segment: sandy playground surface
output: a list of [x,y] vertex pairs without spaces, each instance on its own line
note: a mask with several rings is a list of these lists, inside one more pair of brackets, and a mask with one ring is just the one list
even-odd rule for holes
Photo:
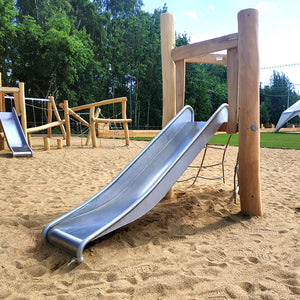
[[[117,175],[130,160],[145,146],[147,142],[136,142],[128,147],[123,146],[123,141],[102,140],[101,146],[96,149],[80,145],[86,141],[73,137],[73,147],[56,150],[56,139],[51,140],[52,146],[51,151],[44,151],[42,138],[33,137],[34,158],[12,158],[8,149],[0,152],[1,183],[0,254],[0,299],[235,299],[300,299],[300,184],[299,180],[300,160],[300,150],[261,149],[262,194],[264,217],[245,217],[239,214],[239,204],[233,204],[233,173],[238,147],[229,147],[226,157],[226,183],[200,179],[190,188],[191,181],[175,184],[176,199],[164,200],[142,218],[100,240],[91,243],[84,251],[84,261],[81,265],[69,264],[71,258],[68,254],[48,244],[44,245],[40,233],[46,224],[88,199]],[[207,164],[220,161],[221,154],[219,150],[209,150]],[[221,176],[220,167],[205,170],[205,176]],[[182,178],[195,175],[195,169],[188,169]],[[193,164],[200,164],[202,153]]]

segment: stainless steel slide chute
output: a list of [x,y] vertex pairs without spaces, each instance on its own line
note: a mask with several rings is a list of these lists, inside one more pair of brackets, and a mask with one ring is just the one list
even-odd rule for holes
[[0,112],[0,121],[6,140],[8,145],[12,152],[13,156],[32,156],[33,152],[29,146],[23,132],[20,122],[16,113],[14,107],[12,112]]
[[144,215],[156,205],[166,194],[222,124],[227,121],[228,116],[227,105],[223,104],[207,122],[195,122],[193,109],[189,106],[185,106],[141,152],[129,163],[127,167],[103,189],[81,205],[50,223],[44,228],[42,234],[45,241],[69,251],[80,263],[83,259],[83,250],[86,244],[135,220]]

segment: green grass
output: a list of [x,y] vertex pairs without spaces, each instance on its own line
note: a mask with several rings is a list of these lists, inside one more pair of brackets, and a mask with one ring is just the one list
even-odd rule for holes
[[[300,134],[282,132],[278,133],[262,132],[260,136],[261,140],[260,143],[262,147],[272,148],[295,149],[300,149]],[[228,142],[229,134],[220,134],[218,135],[214,135],[209,142],[211,144],[220,145],[224,145]],[[229,145],[233,145],[238,146],[238,134],[234,134],[231,138]],[[151,141],[152,137],[137,137],[131,139],[135,140]]]
[[150,141],[154,138],[152,137],[130,137],[130,140],[145,141]]
[[[263,147],[272,148],[295,149],[300,149],[300,134],[292,133],[288,133],[284,132],[278,133],[262,132],[260,135],[260,146]],[[214,135],[209,142],[209,143],[213,144],[224,145],[226,144],[229,136],[228,134],[221,134],[219,135]],[[238,145],[238,134],[234,134],[231,139],[229,144],[232,145]]]

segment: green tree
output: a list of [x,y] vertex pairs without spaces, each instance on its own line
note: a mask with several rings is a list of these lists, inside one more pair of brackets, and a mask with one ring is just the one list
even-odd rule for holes
[[289,78],[285,74],[274,71],[272,76],[270,79],[270,85],[265,86],[265,87],[260,89],[261,105],[262,110],[265,115],[263,116],[261,113],[261,117],[268,117],[269,115],[269,121],[273,124],[277,124],[281,114],[288,106],[290,106],[297,101],[298,96],[295,91],[292,83],[290,83]]
[[136,84],[134,90],[135,102],[134,100],[135,119],[135,123],[137,126],[142,123],[147,127],[153,127],[161,124],[162,96],[161,66],[160,45],[160,18],[161,10],[155,10],[152,15],[141,11],[139,12],[128,20],[128,32],[125,44],[126,54],[125,56],[128,63],[126,69],[129,73],[134,75],[136,79]]
[[[73,19],[68,16],[65,10],[47,5],[47,10],[41,10],[42,5],[33,11],[22,7],[20,11],[29,11],[33,15],[39,15],[39,22],[33,17],[28,15],[18,17],[16,29],[17,33],[17,37],[14,42],[14,49],[12,77],[15,80],[25,81],[26,94],[38,97],[45,97],[52,95],[60,99],[68,99],[71,105],[76,105],[79,103],[92,101],[92,93],[84,93],[87,86],[91,87],[94,83],[94,74],[99,71],[99,64],[94,61],[93,42],[90,38],[85,29],[78,31],[74,26]],[[67,5],[69,13],[71,8]]]
[[267,106],[265,102],[262,102],[260,105],[260,122],[263,124],[269,124],[270,122],[270,113]]
[[[139,128],[161,126],[162,104],[162,80],[160,38],[160,15],[168,10],[166,6],[151,13],[145,12],[141,9],[142,5],[142,0],[41,0],[37,1],[25,0],[16,0],[14,9],[13,1],[10,1],[10,27],[15,33],[15,37],[10,40],[11,44],[5,62],[6,70],[11,69],[9,78],[11,82],[24,81],[27,95],[41,97],[52,95],[59,100],[68,99],[71,105],[78,105],[113,97],[125,96],[129,99],[131,93],[133,124]],[[187,64],[186,83],[186,103],[194,107],[197,120],[206,120],[217,107],[227,99],[226,76],[226,68],[222,66],[214,66],[202,64]],[[119,111],[114,106],[103,107],[102,113],[109,118]],[[188,34],[177,34],[177,46],[189,44]],[[134,80],[130,82],[127,75],[131,75]],[[126,113],[130,113],[130,105]],[[214,91],[208,95],[208,90]]]
[[[186,92],[185,94],[186,104],[191,105],[195,111],[195,116],[197,120],[207,120],[212,113],[223,103],[227,103],[227,74],[226,67],[217,65],[201,64],[195,64],[187,63],[186,68]],[[178,34],[176,37],[176,45],[177,47],[190,44],[190,40],[186,34]]]
[[0,0],[0,59],[1,63],[0,64],[0,71],[2,74],[2,80],[4,84],[9,84],[8,79],[8,75],[11,71],[11,54],[13,46],[12,40],[14,39],[16,33],[15,30],[14,22],[17,12],[14,8],[14,0]]

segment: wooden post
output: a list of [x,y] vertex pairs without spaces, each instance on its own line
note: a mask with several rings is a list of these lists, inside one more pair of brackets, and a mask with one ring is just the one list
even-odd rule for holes
[[[88,146],[91,140],[91,131],[89,127],[88,136],[86,142],[86,146]],[[98,118],[100,114],[101,110],[99,107],[98,107],[95,114],[95,118]],[[98,137],[97,128],[98,127],[98,123],[96,123],[95,126],[96,137]]]
[[[96,137],[99,137],[100,135],[99,125],[97,122],[95,125],[96,135]],[[99,107],[98,107],[95,114],[95,118],[98,118],[100,114],[101,110]],[[88,139],[87,142],[88,144]]]
[[[52,122],[52,105],[50,99],[47,103],[47,112],[48,120],[48,124]],[[52,129],[51,127],[47,129],[47,135],[50,139],[52,135]]]
[[1,124],[0,125],[0,150],[4,150],[5,148],[5,140]]
[[5,110],[5,97],[4,92],[1,91],[0,94],[0,112],[4,112]]
[[[128,122],[124,122],[122,123],[123,125],[124,133],[125,137],[126,145],[129,146],[129,137]],[[126,101],[122,101],[122,119],[126,119],[127,118],[126,115]]]
[[66,144],[67,146],[71,146],[71,133],[70,120],[69,115],[68,100],[64,100],[64,113],[66,132]]
[[0,112],[5,112],[5,93],[1,91],[0,94]]
[[27,133],[27,139],[29,147],[32,148],[32,143],[31,134]]
[[[5,98],[4,92],[1,91],[0,94],[0,112],[4,112],[5,110],[5,100],[4,96]],[[0,89],[2,86],[2,74],[0,71]]]
[[93,106],[94,107],[90,107],[90,129],[92,141],[93,147],[97,148],[98,146],[96,136],[95,124],[94,120],[95,114],[95,107]]
[[62,149],[63,147],[62,139],[60,138],[58,139],[57,140],[57,147],[58,149]]
[[[55,97],[51,96],[49,98],[51,102],[54,112],[55,115],[57,120],[60,121],[61,121],[61,119],[55,103],[54,98]],[[64,127],[62,123],[60,126],[60,128],[64,139],[66,139],[66,132]]]
[[44,137],[44,150],[50,150],[50,139],[48,137]]
[[176,113],[177,113],[184,107],[185,97],[185,81],[186,65],[185,60],[181,60],[176,62]]
[[228,99],[229,109],[228,114],[227,133],[236,133],[237,131],[238,113],[238,53],[237,48],[232,48],[227,50],[227,71],[228,93]]
[[163,116],[162,125],[163,127],[175,116],[176,112],[176,95],[175,64],[171,57],[171,52],[174,47],[175,49],[175,19],[173,15],[168,13],[163,13],[160,18],[161,24],[161,49],[162,69],[163,91]]
[[262,216],[261,193],[260,162],[260,135],[259,104],[259,64],[258,41],[258,11],[254,9],[241,10],[238,14],[238,30],[239,34],[238,43],[238,66],[239,73],[238,77],[239,95],[239,190],[241,205],[241,212],[247,215],[255,215]]
[[17,92],[13,92],[14,104],[16,111],[16,112],[19,117],[21,113],[20,100],[20,90],[19,88]]
[[26,112],[25,97],[24,84],[25,83],[21,82],[19,84],[19,101],[21,117],[21,124],[24,134],[24,135],[27,140],[27,121]]
[[[173,15],[168,13],[163,13],[160,18],[161,36],[161,50],[162,70],[163,92],[163,107],[162,128],[175,116],[176,112],[176,77],[175,64],[171,56],[171,52],[175,47],[175,19]],[[175,194],[172,187],[167,194],[165,198],[173,198]]]

